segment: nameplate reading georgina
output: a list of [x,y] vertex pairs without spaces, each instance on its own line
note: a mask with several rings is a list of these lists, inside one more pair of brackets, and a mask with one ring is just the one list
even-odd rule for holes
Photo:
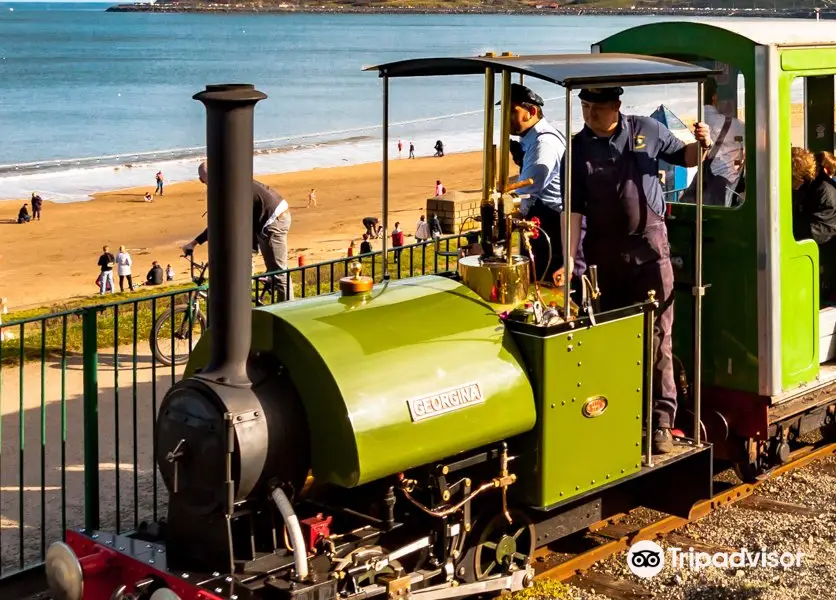
[[412,420],[416,422],[485,402],[480,386],[477,382],[473,382],[441,391],[428,396],[407,401]]

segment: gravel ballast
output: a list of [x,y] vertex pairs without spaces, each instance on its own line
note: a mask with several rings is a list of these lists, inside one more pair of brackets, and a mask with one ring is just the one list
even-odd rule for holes
[[[718,509],[703,519],[678,530],[676,534],[716,549],[729,548],[735,553],[745,548],[752,556],[762,549],[774,553],[776,563],[782,552],[787,565],[801,553],[800,567],[766,566],[740,566],[736,564],[723,569],[712,565],[689,570],[687,555],[683,569],[672,565],[670,548],[679,546],[686,555],[689,549],[664,538],[655,540],[665,551],[665,565],[659,574],[649,578],[641,578],[631,572],[627,565],[627,552],[622,552],[595,566],[590,572],[634,584],[653,594],[653,598],[669,600],[819,600],[836,599],[836,467],[836,458],[830,457],[766,482],[755,491],[757,497],[803,506],[814,510],[800,513],[758,509],[740,504],[733,504]],[[525,600],[604,600],[609,597],[568,585],[538,584],[524,593]]]

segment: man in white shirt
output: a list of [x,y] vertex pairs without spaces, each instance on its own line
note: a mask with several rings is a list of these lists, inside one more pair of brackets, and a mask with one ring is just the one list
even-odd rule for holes
[[[704,85],[704,122],[709,126],[712,148],[703,162],[703,204],[728,207],[732,205],[743,167],[745,126],[739,119],[724,114],[718,110],[717,81],[711,77]],[[681,202],[696,203],[696,198],[696,175],[680,199]]]
[[[520,204],[520,214],[527,219],[539,218],[541,227],[550,238],[552,256],[546,273],[549,243],[543,236],[531,241],[537,279],[551,276],[562,265],[561,226],[561,214],[563,209],[561,175],[561,167],[566,145],[564,136],[547,121],[543,113],[544,100],[532,90],[520,84],[511,84],[511,113],[510,134],[521,137],[518,145],[512,141],[512,154],[520,166],[520,174],[516,177],[510,177],[511,181],[532,179],[534,183],[516,190],[516,194],[523,197]],[[582,259],[576,259],[575,266],[582,268]],[[527,256],[527,251],[521,247],[521,253]]]

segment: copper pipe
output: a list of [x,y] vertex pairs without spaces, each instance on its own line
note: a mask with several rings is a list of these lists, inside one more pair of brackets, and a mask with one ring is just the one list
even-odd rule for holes
[[440,511],[427,508],[412,497],[403,484],[400,489],[408,500],[414,505],[428,515],[440,518],[451,515],[457,511],[468,502],[486,490],[499,487],[499,480],[495,480],[483,484],[462,500],[457,504]]

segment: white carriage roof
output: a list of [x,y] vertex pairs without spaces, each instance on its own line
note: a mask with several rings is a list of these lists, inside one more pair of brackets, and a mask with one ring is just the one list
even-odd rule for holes
[[812,19],[807,20],[791,19],[758,19],[747,20],[733,19],[699,20],[702,24],[724,29],[746,38],[759,45],[774,45],[778,46],[795,45],[836,45],[836,21],[830,20],[817,21]]

